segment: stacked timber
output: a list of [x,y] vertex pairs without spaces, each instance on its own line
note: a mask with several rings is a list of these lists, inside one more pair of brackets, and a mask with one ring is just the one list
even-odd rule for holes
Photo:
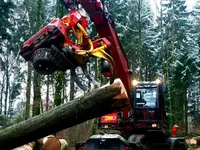
[[37,148],[37,149],[44,150],[67,150],[68,148],[68,144],[65,139],[59,139],[52,135],[48,136],[47,136],[38,140],[37,142],[33,142],[26,144],[12,150],[33,150]]
[[196,150],[196,149],[200,150],[200,136],[196,136],[198,137],[194,137],[186,139],[186,142],[189,146],[190,147],[189,150]]

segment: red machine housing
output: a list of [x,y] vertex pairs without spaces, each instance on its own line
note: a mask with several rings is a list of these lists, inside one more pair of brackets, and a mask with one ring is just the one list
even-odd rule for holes
[[[85,31],[88,25],[88,22],[86,18],[81,11],[72,11],[74,10],[70,11],[70,17],[66,16],[65,15],[62,19],[56,18],[54,19],[48,24],[33,36],[21,46],[19,54],[22,55],[23,58],[28,61],[32,59],[32,55],[34,51],[42,46],[47,48],[53,45],[60,49],[64,46],[64,43],[66,43],[70,45],[73,49],[78,50],[79,48],[70,40],[68,35],[70,30],[80,21]],[[70,22],[69,23],[69,24],[66,23]]]

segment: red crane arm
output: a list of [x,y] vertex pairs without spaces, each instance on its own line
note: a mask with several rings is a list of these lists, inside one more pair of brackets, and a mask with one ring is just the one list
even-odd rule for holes
[[120,42],[116,32],[115,33],[114,26],[111,19],[109,17],[108,18],[109,14],[105,5],[99,0],[79,0],[79,4],[81,4],[81,5],[89,15],[91,19],[94,23],[97,31],[99,35],[101,38],[105,38],[111,42],[112,48],[110,54],[112,57],[115,63],[116,69],[116,77],[121,79],[127,91],[127,93],[130,93],[130,83],[129,67],[127,58],[125,53]]

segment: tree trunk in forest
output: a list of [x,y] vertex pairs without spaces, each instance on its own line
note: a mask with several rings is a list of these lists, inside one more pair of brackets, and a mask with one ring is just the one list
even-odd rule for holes
[[113,112],[118,111],[128,106],[128,97],[125,89],[122,82],[118,79],[111,85],[107,85],[103,87],[97,89],[89,93],[87,93],[83,96],[62,105],[58,106],[51,110],[37,116],[31,118],[27,120],[15,125],[2,130],[0,130],[0,149],[4,150],[11,149],[16,147],[38,139],[56,132],[73,126],[83,122],[87,120],[108,114]]
[[165,85],[167,80],[166,75],[166,65],[165,60],[166,62],[165,58],[164,45],[163,41],[164,43],[163,28],[163,12],[162,5],[163,7],[162,2],[163,1],[160,1],[160,5],[161,9],[160,14],[161,19],[160,20],[160,24],[161,38],[161,48],[160,53],[162,60],[162,67],[163,81]]
[[97,130],[98,123],[98,119],[96,118],[95,118],[92,123],[92,135],[95,135]]
[[[31,62],[28,62],[28,71],[27,80],[26,95],[26,102],[25,115],[25,119],[31,118],[30,117],[30,109],[31,109],[30,105],[31,89],[31,82],[32,74],[31,76],[32,72],[31,67]],[[26,0],[25,2],[24,0],[24,4],[27,12],[28,19],[28,23],[30,30],[30,34],[34,33],[35,28],[34,23],[36,18],[35,18],[36,16],[34,12],[36,8],[34,8],[36,7],[32,5],[31,7],[30,4],[31,6],[31,1],[30,0]],[[34,82],[33,85],[35,84]]]
[[2,84],[1,88],[2,86],[1,90],[0,101],[0,116],[2,114],[3,102],[3,93],[4,87],[5,77],[5,73],[3,76]]
[[[33,106],[33,116],[40,114],[40,108],[41,92],[41,82],[40,84],[41,80],[41,75],[35,71],[34,72],[34,91]],[[37,3],[36,21],[36,29],[37,31],[40,30],[42,23],[40,22],[42,22],[41,18],[43,17],[42,12],[43,11],[42,8],[43,2],[42,0],[38,0]]]
[[9,60],[8,62],[9,57],[8,59],[9,55],[8,57],[9,54],[7,50],[6,63],[7,66],[5,71],[6,77],[6,86],[5,93],[4,108],[4,114],[6,117],[7,113],[7,102],[8,98],[9,84],[9,72],[8,67],[9,69]]
[[40,74],[35,71],[34,72],[34,90],[33,105],[33,116],[35,116],[39,114],[40,114],[40,104],[41,96],[40,85],[41,79]]
[[95,58],[95,80],[98,81],[98,60],[99,59]]
[[143,79],[142,64],[142,31],[141,16],[141,9],[142,5],[141,4],[141,0],[139,0],[138,5],[138,35],[139,33],[138,37],[139,35],[138,43],[138,47],[139,59],[139,63],[140,71],[139,69],[140,77],[140,81],[141,81],[145,80]]
[[49,75],[47,75],[47,85],[46,98],[46,103],[45,107],[46,111],[48,111],[49,105]]
[[185,109],[185,116],[184,114],[185,118],[185,133],[187,136],[188,132],[188,105],[187,92],[187,88],[185,88],[184,93],[184,101],[185,107],[184,105]]
[[[198,83],[199,84],[198,87],[199,92],[197,93],[199,93],[198,102],[199,102],[200,102],[200,79]],[[199,46],[199,55],[198,59],[200,60],[200,45]],[[199,105],[197,105],[197,113],[199,113]],[[199,77],[200,75],[200,70],[199,68],[198,75]],[[199,67],[200,65],[200,61],[199,62]],[[199,104],[199,103],[198,103],[198,104]]]
[[55,93],[54,106],[59,106],[61,103],[61,97],[63,85],[64,72],[57,72],[56,74]]
[[30,117],[30,102],[31,88],[31,71],[32,73],[31,66],[31,62],[28,62],[28,71],[27,80],[26,95],[26,106],[25,110],[26,108],[25,113],[25,119],[31,118]]
[[63,81],[62,88],[62,93],[61,104],[64,104],[66,96],[65,85],[66,87],[66,83],[65,72],[63,76],[63,80],[62,83]]
[[70,100],[73,100],[74,98],[75,88],[74,90],[75,86],[74,83],[74,79],[72,75],[72,71],[70,70],[71,75],[70,76]]
[[[64,72],[59,71],[57,72],[56,73],[56,78],[55,89],[55,93],[54,106],[58,106],[61,105],[61,99],[62,95],[61,97],[63,86]],[[56,16],[57,17],[61,18],[64,14],[62,13],[64,13],[63,10],[63,6],[59,3],[61,2],[57,1]]]
[[44,111],[43,106],[43,100],[41,98],[40,103],[41,113],[45,112]]
[[149,74],[148,65],[149,65],[147,59],[148,61],[148,54],[146,49],[145,51],[145,59],[144,57],[145,61],[145,66],[144,71],[145,69],[144,80],[146,81],[152,81],[150,80],[149,80],[148,75]]

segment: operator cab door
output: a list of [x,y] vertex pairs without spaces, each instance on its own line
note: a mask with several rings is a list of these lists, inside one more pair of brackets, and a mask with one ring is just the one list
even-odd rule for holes
[[161,114],[159,106],[159,89],[156,83],[151,83],[138,83],[138,85],[133,88],[132,102],[133,108],[134,118],[134,122],[135,124],[140,123],[147,123],[142,125],[145,127],[145,126],[149,126],[153,125],[150,123],[156,123],[160,121],[161,119]]

